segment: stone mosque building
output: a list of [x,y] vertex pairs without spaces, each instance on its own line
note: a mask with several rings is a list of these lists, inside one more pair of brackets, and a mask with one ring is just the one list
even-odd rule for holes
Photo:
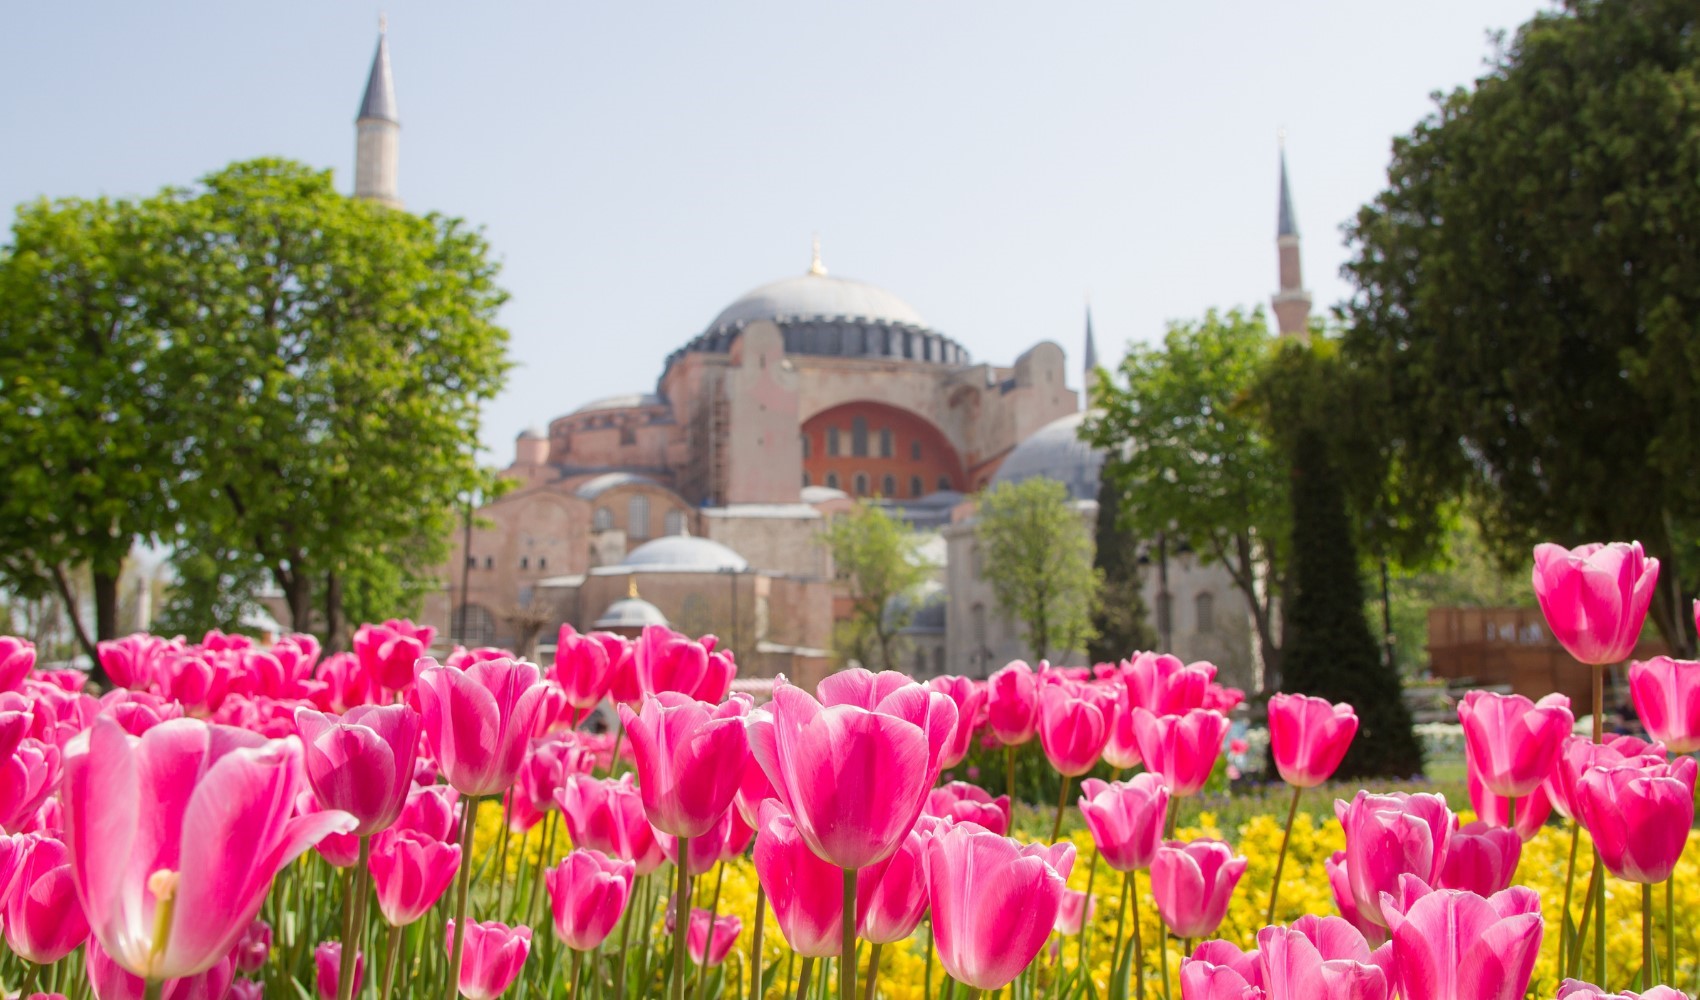
[[[1083,395],[1070,386],[1064,348],[1042,339],[1005,366],[975,359],[967,346],[936,329],[894,292],[828,272],[817,244],[808,269],[741,294],[663,360],[653,388],[597,400],[518,434],[506,476],[512,489],[475,512],[425,606],[424,619],[465,645],[549,643],[558,624],[627,630],[662,621],[690,633],[714,632],[736,652],[745,675],[816,677],[838,666],[830,647],[834,622],[849,606],[821,536],[833,519],[860,503],[884,503],[929,540],[918,547],[936,576],[917,596],[901,666],[914,672],[983,674],[1027,653],[1019,625],[1001,619],[982,574],[973,528],[975,491],[997,483],[1045,475],[1063,481],[1088,528],[1094,521],[1101,454],[1079,441]],[[1256,677],[1248,610],[1224,572],[1182,553],[1149,575],[1147,599],[1177,655],[1213,660],[1234,683],[1252,686]],[[381,36],[357,120],[355,195],[398,207],[399,125],[387,40]],[[1282,334],[1302,335],[1310,301],[1303,291],[1283,158],[1278,232],[1281,289],[1274,302]],[[1097,365],[1088,316],[1083,385]],[[1078,654],[1058,649],[1052,659],[1077,662]]]

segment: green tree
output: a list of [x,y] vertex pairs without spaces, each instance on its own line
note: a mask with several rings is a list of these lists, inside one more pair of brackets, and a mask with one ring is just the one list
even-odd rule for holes
[[1156,648],[1157,640],[1143,596],[1143,576],[1140,566],[1140,542],[1127,529],[1119,514],[1123,501],[1112,480],[1101,478],[1098,496],[1099,505],[1094,536],[1094,564],[1102,582],[1092,621],[1095,636],[1088,645],[1088,654],[1094,662],[1115,662],[1135,652]]
[[929,572],[916,556],[914,538],[903,523],[875,504],[859,503],[846,515],[836,518],[824,534],[837,575],[847,584],[851,605],[849,616],[837,626],[835,640],[839,653],[875,669],[898,669],[897,635],[909,624],[914,608],[911,598]]
[[1280,598],[1285,578],[1289,520],[1285,464],[1269,437],[1262,412],[1250,399],[1274,342],[1260,310],[1209,311],[1201,322],[1172,323],[1160,348],[1133,347],[1112,379],[1100,378],[1094,399],[1102,412],[1087,423],[1084,434],[1108,455],[1102,474],[1127,500],[1121,511],[1122,524],[1133,536],[1148,539],[1186,537],[1202,561],[1222,564],[1251,609],[1267,676],[1280,674]]
[[1686,604],[1700,586],[1700,351],[1700,258],[1692,247],[1700,216],[1700,9],[1688,0],[1574,0],[1523,25],[1476,86],[1436,98],[1437,109],[1394,145],[1386,187],[1347,230],[1352,250],[1349,353],[1381,374],[1388,388],[1389,445],[1400,465],[1479,508],[1486,538],[1504,557],[1526,563],[1532,543],[1640,539],[1664,566],[1652,617],[1674,649],[1691,654],[1695,642]]
[[456,219],[403,213],[337,193],[328,174],[285,160],[240,162],[203,179],[199,188],[170,194],[176,210],[172,373],[179,399],[184,461],[190,472],[179,491],[182,517],[207,526],[214,547],[255,556],[285,595],[293,628],[320,631],[332,647],[345,644],[347,588],[356,581],[366,588],[363,608],[403,598],[423,570],[444,557],[460,496],[483,481],[475,460],[480,403],[498,391],[506,370],[506,332],[493,321],[504,298],[485,240]]
[[1083,649],[1094,636],[1092,617],[1101,581],[1093,565],[1093,537],[1070,502],[1066,486],[1047,477],[1033,477],[1017,483],[1002,483],[980,495],[977,532],[983,555],[984,577],[990,583],[1001,614],[1024,623],[1033,661],[1045,660],[1054,652]]
[[[24,600],[55,592],[61,599],[78,642],[99,671],[94,642],[117,637],[119,575],[134,545],[166,534],[172,519],[166,486],[175,478],[174,443],[180,422],[160,358],[169,342],[149,311],[171,288],[163,279],[163,223],[170,207],[157,203],[69,199],[21,205],[13,222],[10,243],[0,249],[0,441],[6,486],[0,493],[0,582]],[[95,621],[91,634],[70,578],[85,566],[90,575]]]

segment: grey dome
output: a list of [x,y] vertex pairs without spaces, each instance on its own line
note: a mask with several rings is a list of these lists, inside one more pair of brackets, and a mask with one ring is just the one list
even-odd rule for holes
[[668,626],[669,622],[656,606],[640,598],[634,597],[626,597],[609,606],[600,619],[593,623],[593,628],[601,629],[624,628],[640,628],[650,625]]
[[1105,454],[1079,438],[1079,431],[1089,413],[1082,412],[1060,418],[1046,425],[1023,441],[1006,456],[992,480],[993,486],[1003,483],[1017,483],[1036,476],[1042,476],[1064,483],[1073,500],[1097,500],[1100,473]]
[[659,485],[654,479],[637,473],[618,471],[601,474],[579,485],[575,491],[575,495],[586,500],[593,500],[608,490],[627,485]]
[[659,395],[647,393],[631,393],[600,398],[584,404],[573,410],[574,414],[586,413],[606,410],[629,409],[661,405],[665,402]]
[[946,626],[948,595],[943,585],[936,581],[926,581],[912,593],[895,595],[887,601],[885,612],[887,624],[893,624],[901,613],[908,611],[912,616],[900,633],[907,635],[943,633]]
[[617,568],[628,570],[660,572],[695,572],[746,571],[750,567],[746,560],[728,547],[706,538],[683,535],[676,535],[655,539],[637,547],[628,553]]
[[890,292],[867,283],[821,274],[807,273],[767,284],[748,292],[723,310],[709,326],[711,330],[764,319],[775,320],[821,317],[846,317],[925,328],[926,323],[914,308]]

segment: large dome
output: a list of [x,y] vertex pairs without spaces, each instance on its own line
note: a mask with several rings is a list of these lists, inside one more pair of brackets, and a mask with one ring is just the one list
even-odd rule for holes
[[743,572],[749,569],[749,563],[728,547],[707,538],[684,535],[672,535],[653,540],[633,548],[618,565],[618,569],[629,571],[677,572]]
[[887,290],[866,283],[827,275],[818,263],[808,273],[763,285],[739,297],[716,316],[706,329],[668,359],[669,366],[685,353],[726,353],[742,330],[750,323],[769,320],[780,328],[787,355],[892,359],[934,364],[963,365],[969,363],[969,353],[954,341],[930,328],[912,306]]
[[1089,413],[1082,412],[1062,417],[1046,425],[1023,441],[1006,456],[992,480],[992,484],[1015,483],[1037,476],[1043,476],[1064,483],[1073,500],[1097,500],[1100,473],[1105,454],[1079,438],[1079,431]]

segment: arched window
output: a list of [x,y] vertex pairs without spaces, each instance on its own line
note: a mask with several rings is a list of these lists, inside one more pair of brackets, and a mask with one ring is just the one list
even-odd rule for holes
[[839,489],[839,479],[836,472],[828,472],[825,479],[825,486],[832,489]]
[[538,570],[544,570],[547,568],[547,558],[540,556],[538,560]]
[[922,445],[919,439],[911,442],[910,454],[912,461],[920,461],[922,458]]
[[910,495],[915,498],[922,497],[924,490],[923,481],[920,476],[911,476],[909,483],[910,485]]
[[894,432],[889,428],[882,428],[879,434],[879,453],[880,457],[887,458],[893,457],[894,451]]
[[605,507],[599,507],[594,510],[592,529],[596,532],[606,531],[613,527],[613,515],[611,510]]
[[948,476],[942,475],[938,477],[938,490],[943,491],[947,491],[951,489],[951,481]]
[[800,434],[801,457],[807,459],[811,457],[811,440],[809,434]]
[[896,477],[887,473],[882,480],[882,495],[888,498],[893,498],[896,494]]
[[488,610],[478,604],[463,605],[456,610],[453,626],[456,632],[456,642],[461,645],[471,647],[495,645],[496,636],[496,621]]
[[866,457],[868,453],[868,426],[865,417],[857,416],[852,419],[851,440],[853,457]]
[[673,509],[666,512],[664,519],[664,533],[669,536],[681,535],[685,533],[685,516],[683,510]]
[[486,570],[493,569],[494,562],[493,557],[487,556],[485,558],[485,563],[484,567]]
[[802,486],[806,488],[812,485],[810,473],[805,470],[802,474]]
[[1195,609],[1196,629],[1197,633],[1209,633],[1215,630],[1214,616],[1214,599],[1212,594],[1208,592],[1202,592],[1195,596]]
[[836,427],[829,427],[827,430],[827,452],[829,456],[839,456],[841,453],[841,438],[840,429]]
[[854,487],[853,491],[856,496],[866,496],[868,492],[869,479],[865,473],[856,473],[853,480]]
[[627,530],[628,537],[635,539],[646,539],[651,537],[650,526],[650,519],[649,498],[644,495],[636,495],[631,497],[628,503]]
[[529,556],[521,556],[520,561],[520,569],[524,570],[529,568]]

